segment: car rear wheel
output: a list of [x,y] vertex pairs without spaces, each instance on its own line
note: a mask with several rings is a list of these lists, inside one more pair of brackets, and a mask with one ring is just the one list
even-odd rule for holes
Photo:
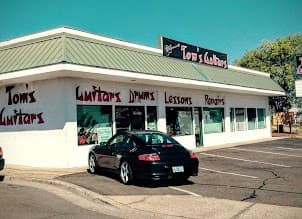
[[91,154],[89,156],[89,164],[88,162],[89,166],[89,172],[93,174],[96,173],[98,169],[95,155]]
[[122,182],[122,183],[127,184],[131,184],[133,181],[133,173],[130,165],[127,161],[123,161],[121,164],[120,169],[120,178]]

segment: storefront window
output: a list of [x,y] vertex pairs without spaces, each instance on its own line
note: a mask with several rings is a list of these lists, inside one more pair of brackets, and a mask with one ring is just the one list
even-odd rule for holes
[[193,123],[192,112],[192,108],[188,107],[166,107],[166,119],[167,133],[172,136],[173,135],[193,135]]
[[115,110],[116,130],[117,132],[123,130],[144,130],[145,128],[145,114],[144,107],[142,106],[116,106]]
[[95,144],[105,142],[112,137],[112,106],[97,106],[77,105],[77,119],[78,141],[79,145],[91,144]]
[[243,108],[236,108],[235,110],[236,126],[236,130],[239,131],[245,131],[246,129],[245,114],[245,109]]
[[147,129],[152,130],[157,130],[157,111],[155,106],[148,106],[147,109]]
[[257,109],[258,123],[258,129],[261,129],[266,128],[265,118],[266,116],[265,109]]
[[235,109],[234,108],[230,108],[230,118],[231,132],[234,132],[235,130],[235,115],[234,117],[235,113]]
[[204,130],[205,134],[212,133],[219,133],[224,131],[224,108],[212,108],[204,107],[203,110],[204,128]]
[[256,109],[254,108],[247,108],[248,125],[248,130],[252,130],[256,129]]

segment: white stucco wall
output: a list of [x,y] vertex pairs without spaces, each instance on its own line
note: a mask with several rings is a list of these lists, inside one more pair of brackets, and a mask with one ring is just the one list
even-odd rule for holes
[[[6,162],[9,164],[14,164],[43,167],[52,166],[54,167],[69,166],[71,161],[67,158],[72,149],[72,144],[77,142],[70,140],[70,124],[74,123],[75,110],[74,107],[75,101],[70,97],[70,93],[66,92],[66,83],[67,79],[57,79],[55,80],[48,80],[17,84],[11,89],[11,94],[17,100],[21,93],[32,93],[34,100],[32,103],[29,97],[25,102],[16,101],[9,106],[9,93],[6,92],[6,87],[0,87],[0,105],[2,110],[1,119],[6,125],[0,125],[0,134],[1,144],[4,150]],[[12,116],[16,115],[15,110],[19,113],[20,111],[25,114],[39,114],[43,121],[39,121],[36,117],[31,124],[20,124],[20,117],[18,116],[15,124],[7,124],[7,117],[11,118]],[[28,115],[26,118],[22,115],[23,119],[28,120]],[[73,107],[69,107],[72,101]]]
[[[6,92],[6,86],[0,87],[0,110],[2,110],[1,119],[14,115],[14,110],[32,114],[42,113],[44,123],[38,124],[36,120],[31,124],[0,125],[0,144],[3,148],[5,157],[8,164],[15,164],[40,167],[68,167],[83,166],[87,165],[87,152],[92,145],[78,146],[77,139],[76,105],[81,104],[102,105],[106,104],[111,105],[132,105],[129,102],[129,90],[131,89],[157,92],[155,101],[145,101],[138,103],[131,103],[134,105],[154,105],[158,106],[158,129],[166,133],[165,108],[165,92],[172,95],[187,96],[192,97],[192,103],[189,107],[201,107],[205,106],[204,99],[204,95],[219,96],[225,99],[225,105],[219,107],[225,107],[225,133],[205,134],[203,140],[205,146],[209,146],[242,141],[271,137],[269,112],[267,97],[262,96],[244,95],[238,95],[227,93],[183,89],[177,88],[168,88],[144,85],[109,82],[69,78],[56,79],[17,84],[11,89],[11,94],[29,93],[34,91],[34,95],[35,101],[31,103],[22,103],[15,100],[16,104],[8,105],[9,93]],[[267,129],[262,129],[237,132],[230,132],[229,107],[256,108],[265,108],[267,113],[266,124]],[[76,87],[79,86],[82,91],[91,90],[92,86],[99,86],[103,89],[109,91],[120,92],[121,102],[117,103],[83,102],[76,101]],[[194,135],[174,137],[182,144],[191,149],[195,148],[195,142]],[[169,104],[169,106],[183,106],[180,104]]]
[[[204,137],[204,146],[210,146],[230,143],[247,141],[272,137],[270,126],[271,127],[270,113],[269,108],[268,101],[268,97],[258,96],[244,95],[228,94],[226,95],[225,116],[225,132],[221,133],[205,134]],[[230,119],[230,108],[264,108],[266,111],[266,128],[262,129],[251,130],[231,132]]]

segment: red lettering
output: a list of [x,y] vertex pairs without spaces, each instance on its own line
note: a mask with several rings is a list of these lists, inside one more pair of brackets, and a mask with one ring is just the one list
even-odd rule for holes
[[118,92],[119,93],[115,93],[116,102],[121,102],[120,93]]
[[166,91],[165,93],[165,103],[168,104],[187,104],[191,105],[192,104],[192,100],[191,97],[175,96],[170,95],[170,96],[167,97]]
[[185,51],[187,47],[188,46],[182,45],[181,46],[181,51],[183,51],[183,59],[186,60],[186,51]]
[[192,53],[192,61],[197,61],[197,57],[198,57],[197,53]]
[[83,101],[83,94],[81,94],[83,93],[79,94],[79,86],[77,86],[76,89],[76,100]]
[[36,102],[36,100],[34,96],[35,91],[33,91],[29,93],[30,101],[30,103]]
[[104,91],[103,97],[103,101],[108,102],[109,102],[109,94],[108,93]]
[[191,53],[189,52],[187,52],[185,56],[187,60],[190,60],[191,58]]
[[[12,91],[14,88],[14,86],[9,86],[7,87],[6,88],[6,93],[8,93],[8,105],[23,103],[31,103],[36,102],[36,100],[34,96],[35,91],[30,92],[16,93],[13,94]],[[26,84],[26,88],[28,91],[28,84]]]
[[13,102],[14,104],[18,104],[19,100],[19,97],[16,93],[13,97]]
[[207,95],[205,95],[205,104],[208,105],[222,105],[226,104],[224,102],[224,98],[220,98],[218,95],[216,98],[212,98]]
[[119,92],[115,93],[111,92],[103,91],[100,87],[92,86],[93,91],[88,91],[80,92],[79,90],[79,86],[77,86],[76,89],[76,100],[80,101],[95,102],[95,101],[100,102],[109,102],[113,101],[114,98],[115,100],[115,102],[121,102],[120,94]]
[[203,63],[202,53],[201,55],[200,53],[199,58],[199,63]]
[[155,92],[151,92],[150,94],[152,102],[153,101],[155,100],[154,93]]
[[3,108],[0,113],[0,125],[3,125],[1,126],[5,125],[5,120],[3,114],[3,113],[5,109],[6,108]]
[[38,120],[38,124],[43,124],[44,122],[42,115],[44,113],[40,112],[42,113],[37,114]]
[[35,113],[24,113],[20,108],[19,112],[18,110],[13,110],[14,114],[5,116],[4,113],[5,108],[3,108],[0,113],[0,126],[6,126],[23,125],[27,125],[34,124],[34,123],[37,118],[39,120],[35,122],[38,124],[42,124],[46,122],[44,120],[43,117],[43,112],[37,114]]
[[26,114],[24,117],[24,124],[31,124],[31,122],[30,118],[31,118],[30,114]]

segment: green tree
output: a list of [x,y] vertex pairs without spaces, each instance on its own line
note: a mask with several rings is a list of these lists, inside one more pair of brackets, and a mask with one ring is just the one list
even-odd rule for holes
[[274,111],[279,111],[286,112],[295,104],[301,107],[301,98],[296,98],[295,96],[294,69],[295,55],[302,51],[302,34],[295,34],[282,38],[280,38],[272,42],[265,40],[261,43],[261,46],[253,50],[249,51],[240,59],[234,61],[235,65],[247,68],[261,71],[265,72],[270,73],[270,77],[280,85],[286,92],[286,96],[282,97],[270,97],[270,105]]

